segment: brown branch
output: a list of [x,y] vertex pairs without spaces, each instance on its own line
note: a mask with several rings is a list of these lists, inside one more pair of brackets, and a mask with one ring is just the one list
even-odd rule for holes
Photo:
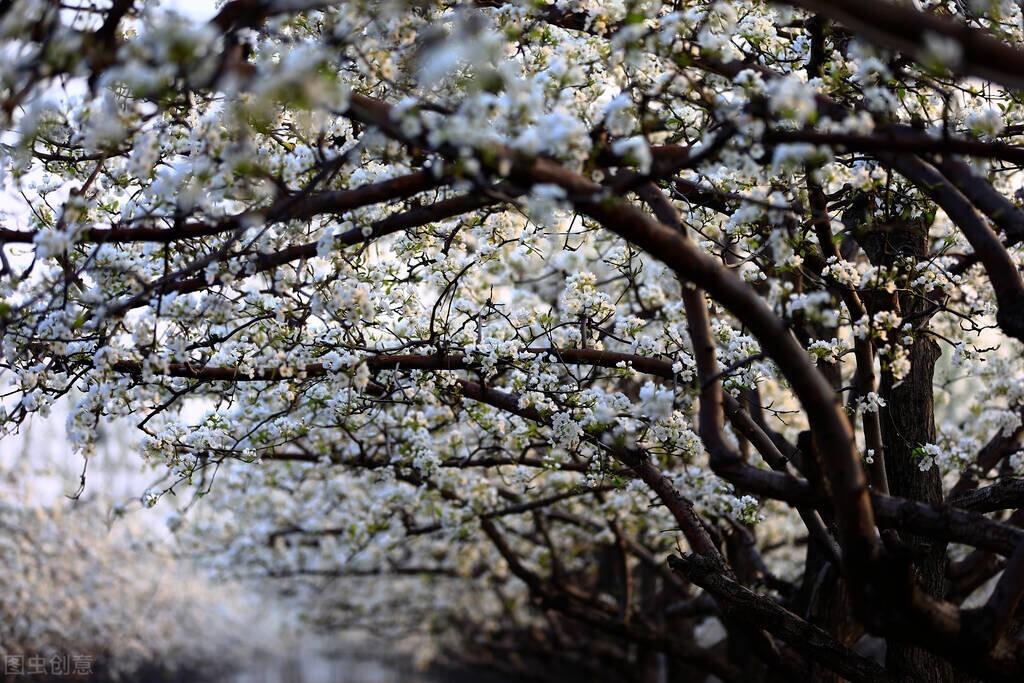
[[967,163],[954,157],[942,156],[933,160],[933,165],[973,204],[984,214],[1005,234],[1009,247],[1024,240],[1024,211],[995,189],[990,182],[975,173]]
[[983,488],[963,492],[956,495],[951,495],[948,499],[949,504],[967,510],[984,513],[1024,507],[1024,479],[1005,479]]
[[[868,468],[874,488],[882,493],[889,493],[888,479],[885,464],[885,452],[879,414],[875,412],[864,412],[861,418],[866,448],[874,451],[874,461]],[[834,244],[826,197],[820,185],[812,179],[812,173],[807,173],[807,182],[815,232],[823,256],[840,260],[842,256]],[[873,343],[867,338],[855,337],[854,342],[856,365],[854,380],[857,395],[862,397],[877,389],[877,379],[874,372],[875,354]],[[831,291],[841,299],[853,320],[859,320],[867,314],[867,310],[859,294],[851,288],[826,281]]]
[[[872,492],[869,499],[879,528],[892,528],[968,545],[1006,555],[1011,554],[1024,537],[1024,530],[989,519],[983,515],[944,505],[938,506]],[[807,481],[783,472],[767,471],[739,462],[721,474],[741,490],[798,506],[820,507],[828,504],[825,493],[814,489]],[[552,354],[564,361],[614,367],[625,360],[634,367],[667,378],[672,378],[671,362],[606,351],[571,349],[533,349],[534,353]],[[472,368],[461,355],[383,355],[370,357],[365,360],[374,370],[447,370]],[[165,372],[174,376],[210,381],[294,381],[296,377],[282,377],[279,371],[267,371],[254,378],[243,377],[235,368],[201,367],[185,364],[172,364]],[[518,396],[462,380],[463,386],[470,388],[466,396],[528,419],[546,424],[544,416],[530,408],[520,409]],[[141,374],[142,364],[131,361],[120,361],[113,366],[115,371],[130,374]],[[627,466],[634,468],[637,456],[620,450],[616,452]],[[304,373],[307,378],[323,375],[326,371],[320,366],[307,366]]]
[[933,166],[917,158],[905,155],[879,153],[878,158],[886,162],[912,182],[943,209],[952,222],[961,230],[984,266],[995,291],[998,307],[997,320],[1004,333],[1024,341],[1024,282],[1014,261],[995,233],[961,192]]
[[[616,488],[610,485],[601,485],[590,488],[575,489],[536,499],[521,502],[498,509],[480,512],[473,515],[473,519],[488,520],[530,512],[542,509],[573,498],[610,491]],[[347,527],[328,527],[309,529],[295,527],[272,532],[269,536],[270,545],[278,538],[294,535],[309,536],[338,536],[345,535],[348,531]],[[436,532],[445,528],[441,523],[410,527],[405,530],[405,536],[424,535]]]
[[709,565],[704,560],[693,555],[669,556],[669,564],[688,580],[702,587],[716,598],[723,611],[766,630],[781,639],[796,651],[824,667],[852,681],[899,681],[904,679],[892,675],[873,661],[854,652],[843,646],[822,629],[807,622],[770,599],[754,593]]
[[984,605],[978,609],[965,611],[963,617],[966,629],[974,642],[974,646],[983,651],[991,649],[1004,635],[1024,595],[1024,543],[1021,543],[1010,557],[997,584]]
[[962,155],[983,158],[998,159],[1016,164],[1024,165],[1024,147],[1005,143],[957,137],[933,137],[915,130],[901,126],[878,127],[871,135],[807,130],[792,130],[770,129],[765,132],[763,140],[767,145],[801,142],[830,147],[841,147],[851,151],[871,153],[900,153],[913,154]]
[[[864,576],[864,566],[876,557],[879,549],[865,479],[856,450],[852,429],[831,387],[809,360],[806,353],[785,325],[753,290],[734,273],[700,251],[680,233],[650,218],[644,213],[606,192],[606,188],[572,172],[552,161],[540,158],[530,158],[498,145],[492,145],[486,158],[480,159],[490,171],[509,170],[512,181],[524,186],[549,183],[560,186],[579,210],[619,236],[666,263],[683,280],[704,289],[749,328],[762,346],[762,351],[777,364],[803,405],[817,439],[832,446],[825,468],[831,485],[847,571],[854,576]],[[391,115],[391,108],[387,103],[354,93],[347,116],[364,124],[376,126],[389,136],[407,145],[420,146],[420,142],[405,135]],[[443,147],[436,151],[457,159],[458,150]]]
[[[335,247],[351,246],[371,241],[394,233],[450,218],[494,204],[500,201],[482,193],[474,193],[445,200],[392,215],[371,224],[368,236],[361,228],[354,228],[335,237],[333,243]],[[148,304],[153,296],[172,292],[189,293],[204,290],[222,284],[222,279],[216,275],[211,282],[203,275],[188,277],[213,260],[211,256],[147,285],[143,290],[112,305],[104,314],[108,317],[115,317],[127,311]],[[246,275],[265,272],[289,263],[308,259],[317,255],[318,243],[312,242],[286,248],[277,252],[259,255]]]
[[950,500],[978,487],[978,477],[983,477],[1007,457],[1020,447],[1020,441],[1024,433],[1024,426],[1019,426],[1009,434],[1005,434],[1001,428],[994,437],[987,442],[978,453],[974,463],[965,470],[950,492]]
[[[621,446],[609,445],[607,449],[612,456],[635,471],[637,475],[657,496],[673,516],[690,545],[694,550],[724,568],[725,563],[703,523],[694,510],[691,502],[679,494],[660,470],[651,463],[644,453]],[[532,407],[521,408],[518,396],[466,380],[457,380],[463,395],[473,400],[490,405],[504,411],[541,424],[548,424],[548,419]]]
[[879,0],[785,0],[790,4],[829,18],[847,27],[857,36],[887,47],[897,49],[918,60],[927,52],[928,41],[935,37],[955,41],[962,51],[960,63],[949,65],[956,71],[1000,83],[1014,89],[1024,88],[1024,51],[1004,43],[987,31],[971,28],[960,22],[916,10],[913,5]]
[[[353,209],[412,196],[443,184],[445,180],[436,178],[431,171],[422,171],[346,190],[326,191],[284,198],[263,209],[255,209],[222,218],[210,223],[200,222],[187,223],[175,228],[131,227],[90,228],[77,237],[77,242],[103,244],[145,242],[164,243],[211,236],[235,230],[247,225],[264,225],[279,222],[308,220],[320,215],[341,213]],[[0,229],[0,243],[32,243],[38,232],[6,229]]]

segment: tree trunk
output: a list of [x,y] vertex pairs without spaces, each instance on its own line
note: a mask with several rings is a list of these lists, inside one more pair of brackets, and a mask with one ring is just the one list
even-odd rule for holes
[[[864,299],[871,315],[883,309],[898,312],[904,320],[913,319],[912,345],[906,349],[911,364],[909,373],[898,383],[889,370],[882,371],[879,392],[887,404],[879,409],[886,471],[890,494],[939,505],[943,499],[941,477],[937,467],[921,470],[920,447],[936,440],[933,391],[934,365],[942,353],[938,345],[926,332],[930,316],[924,310],[927,304],[905,292],[890,294],[880,291]],[[858,240],[873,264],[909,268],[927,255],[927,225],[894,224],[887,227],[859,232]],[[887,667],[914,680],[933,682],[953,681],[953,670],[948,663],[924,650],[888,638],[887,647]],[[912,555],[915,576],[922,589],[932,596],[943,598],[945,594],[946,544],[904,533],[900,538]],[[891,343],[899,346],[906,332],[894,329],[890,334]]]
[[[929,338],[919,334],[910,350],[911,370],[903,382],[895,386],[891,373],[883,373],[880,392],[887,404],[881,411],[882,434],[885,447],[886,469],[890,490],[894,495],[936,504],[943,500],[939,469],[935,465],[922,472],[920,454],[915,452],[924,444],[934,442],[936,438],[932,384],[935,363],[941,353],[937,344]],[[940,598],[945,595],[946,543],[905,534],[901,538],[909,547],[913,556],[915,573],[922,588],[929,594]],[[951,681],[952,669],[945,661],[922,649],[889,640],[886,664],[895,671],[909,675],[920,681]]]

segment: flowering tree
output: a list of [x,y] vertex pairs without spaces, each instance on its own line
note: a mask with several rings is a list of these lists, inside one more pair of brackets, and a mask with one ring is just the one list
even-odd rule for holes
[[[96,680],[137,680],[175,673],[197,679],[223,676],[267,646],[267,628],[243,633],[256,613],[234,586],[211,586],[186,562],[180,561],[137,520],[124,521],[112,533],[98,509],[76,509],[72,515],[58,509],[4,504],[0,509],[0,558],[5,566],[4,591],[0,601],[0,637],[5,657],[18,657],[21,675],[94,675]],[[18,673],[5,659],[5,676]]]
[[202,27],[149,3],[115,0],[110,7],[17,0],[0,3],[5,180],[24,208],[4,226],[0,310],[8,431],[70,392],[76,402],[67,432],[87,458],[100,419],[131,416],[143,432],[142,455],[167,471],[166,484],[144,492],[143,506],[191,486],[204,500],[182,532],[226,571],[269,576],[293,585],[343,576],[335,592],[315,585],[309,612],[327,628],[344,620],[434,634],[440,651],[545,678],[783,680],[1019,679],[1024,672],[1017,606],[1024,591],[1024,532],[1020,531],[1024,305],[1018,245],[1024,238],[1017,139],[1024,134],[1022,12],[1017,3],[860,0],[765,2],[363,2],[230,0]]

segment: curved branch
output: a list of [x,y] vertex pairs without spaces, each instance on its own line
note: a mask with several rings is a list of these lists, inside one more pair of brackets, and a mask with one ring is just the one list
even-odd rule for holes
[[952,496],[948,499],[949,504],[967,510],[985,513],[1024,507],[1024,479],[1010,479],[1001,481],[986,487],[968,491]]
[[1024,342],[1024,282],[1018,269],[1011,256],[998,237],[963,194],[933,166],[915,157],[896,154],[878,154],[878,158],[886,162],[912,182],[943,209],[952,222],[962,231],[985,268],[994,289],[998,306],[997,321],[1004,332]]
[[913,5],[877,0],[784,0],[790,4],[835,20],[862,37],[885,47],[894,48],[918,59],[929,54],[931,41],[940,40],[953,41],[961,52],[959,62],[948,66],[962,73],[1001,83],[1013,89],[1024,89],[1024,51],[1003,42],[987,31],[970,28],[964,24],[915,9]]
[[692,555],[669,556],[669,565],[686,578],[712,594],[724,611],[768,631],[797,651],[826,668],[850,680],[867,682],[882,681],[893,682],[905,680],[891,674],[873,661],[854,652],[843,646],[822,629],[807,622],[767,597],[756,594],[730,578],[719,573],[700,558]]
[[[75,239],[80,243],[110,244],[144,242],[165,243],[217,235],[235,230],[247,225],[270,224],[277,222],[307,220],[323,214],[337,214],[357,208],[408,197],[444,184],[444,179],[439,179],[431,171],[420,171],[403,176],[350,189],[319,192],[286,197],[263,209],[255,209],[222,218],[210,223],[196,222],[170,228],[130,227],[90,228]],[[7,243],[32,243],[39,231],[0,229],[0,245]]]

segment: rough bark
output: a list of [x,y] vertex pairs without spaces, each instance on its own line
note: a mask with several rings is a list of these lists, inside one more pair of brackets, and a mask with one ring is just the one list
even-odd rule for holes
[[[882,432],[887,454],[886,465],[890,491],[895,495],[930,503],[940,503],[942,499],[940,474],[936,466],[922,472],[917,451],[922,444],[935,442],[936,433],[933,406],[932,381],[935,363],[941,352],[932,339],[919,337],[910,351],[911,372],[897,387],[890,373],[883,374],[881,392],[888,405],[882,409]],[[940,541],[907,534],[902,537],[914,558],[915,575],[924,591],[936,598],[945,595],[946,544]],[[934,655],[916,647],[890,642],[887,654],[887,663],[893,670],[915,675],[922,681],[949,681],[952,674],[949,665]]]
[[[888,369],[883,370],[879,392],[887,404],[880,409],[881,432],[885,451],[885,466],[890,494],[913,500],[939,505],[943,499],[940,473],[937,467],[921,468],[921,446],[936,441],[933,389],[934,368],[941,353],[939,346],[927,333],[929,315],[922,312],[924,304],[910,296],[881,294],[868,300],[869,311],[894,310],[905,319],[915,319],[911,346],[905,348],[910,361],[910,372],[898,381]],[[894,225],[869,230],[861,236],[861,243],[873,264],[889,266],[909,257],[915,263],[926,255],[927,225]],[[939,540],[904,533],[900,538],[913,559],[913,572],[922,590],[933,597],[942,598],[946,592],[946,544]],[[939,657],[918,647],[890,640],[887,650],[887,666],[893,671],[924,681],[950,681],[953,675],[950,665]],[[895,330],[888,333],[901,346],[904,332]]]

